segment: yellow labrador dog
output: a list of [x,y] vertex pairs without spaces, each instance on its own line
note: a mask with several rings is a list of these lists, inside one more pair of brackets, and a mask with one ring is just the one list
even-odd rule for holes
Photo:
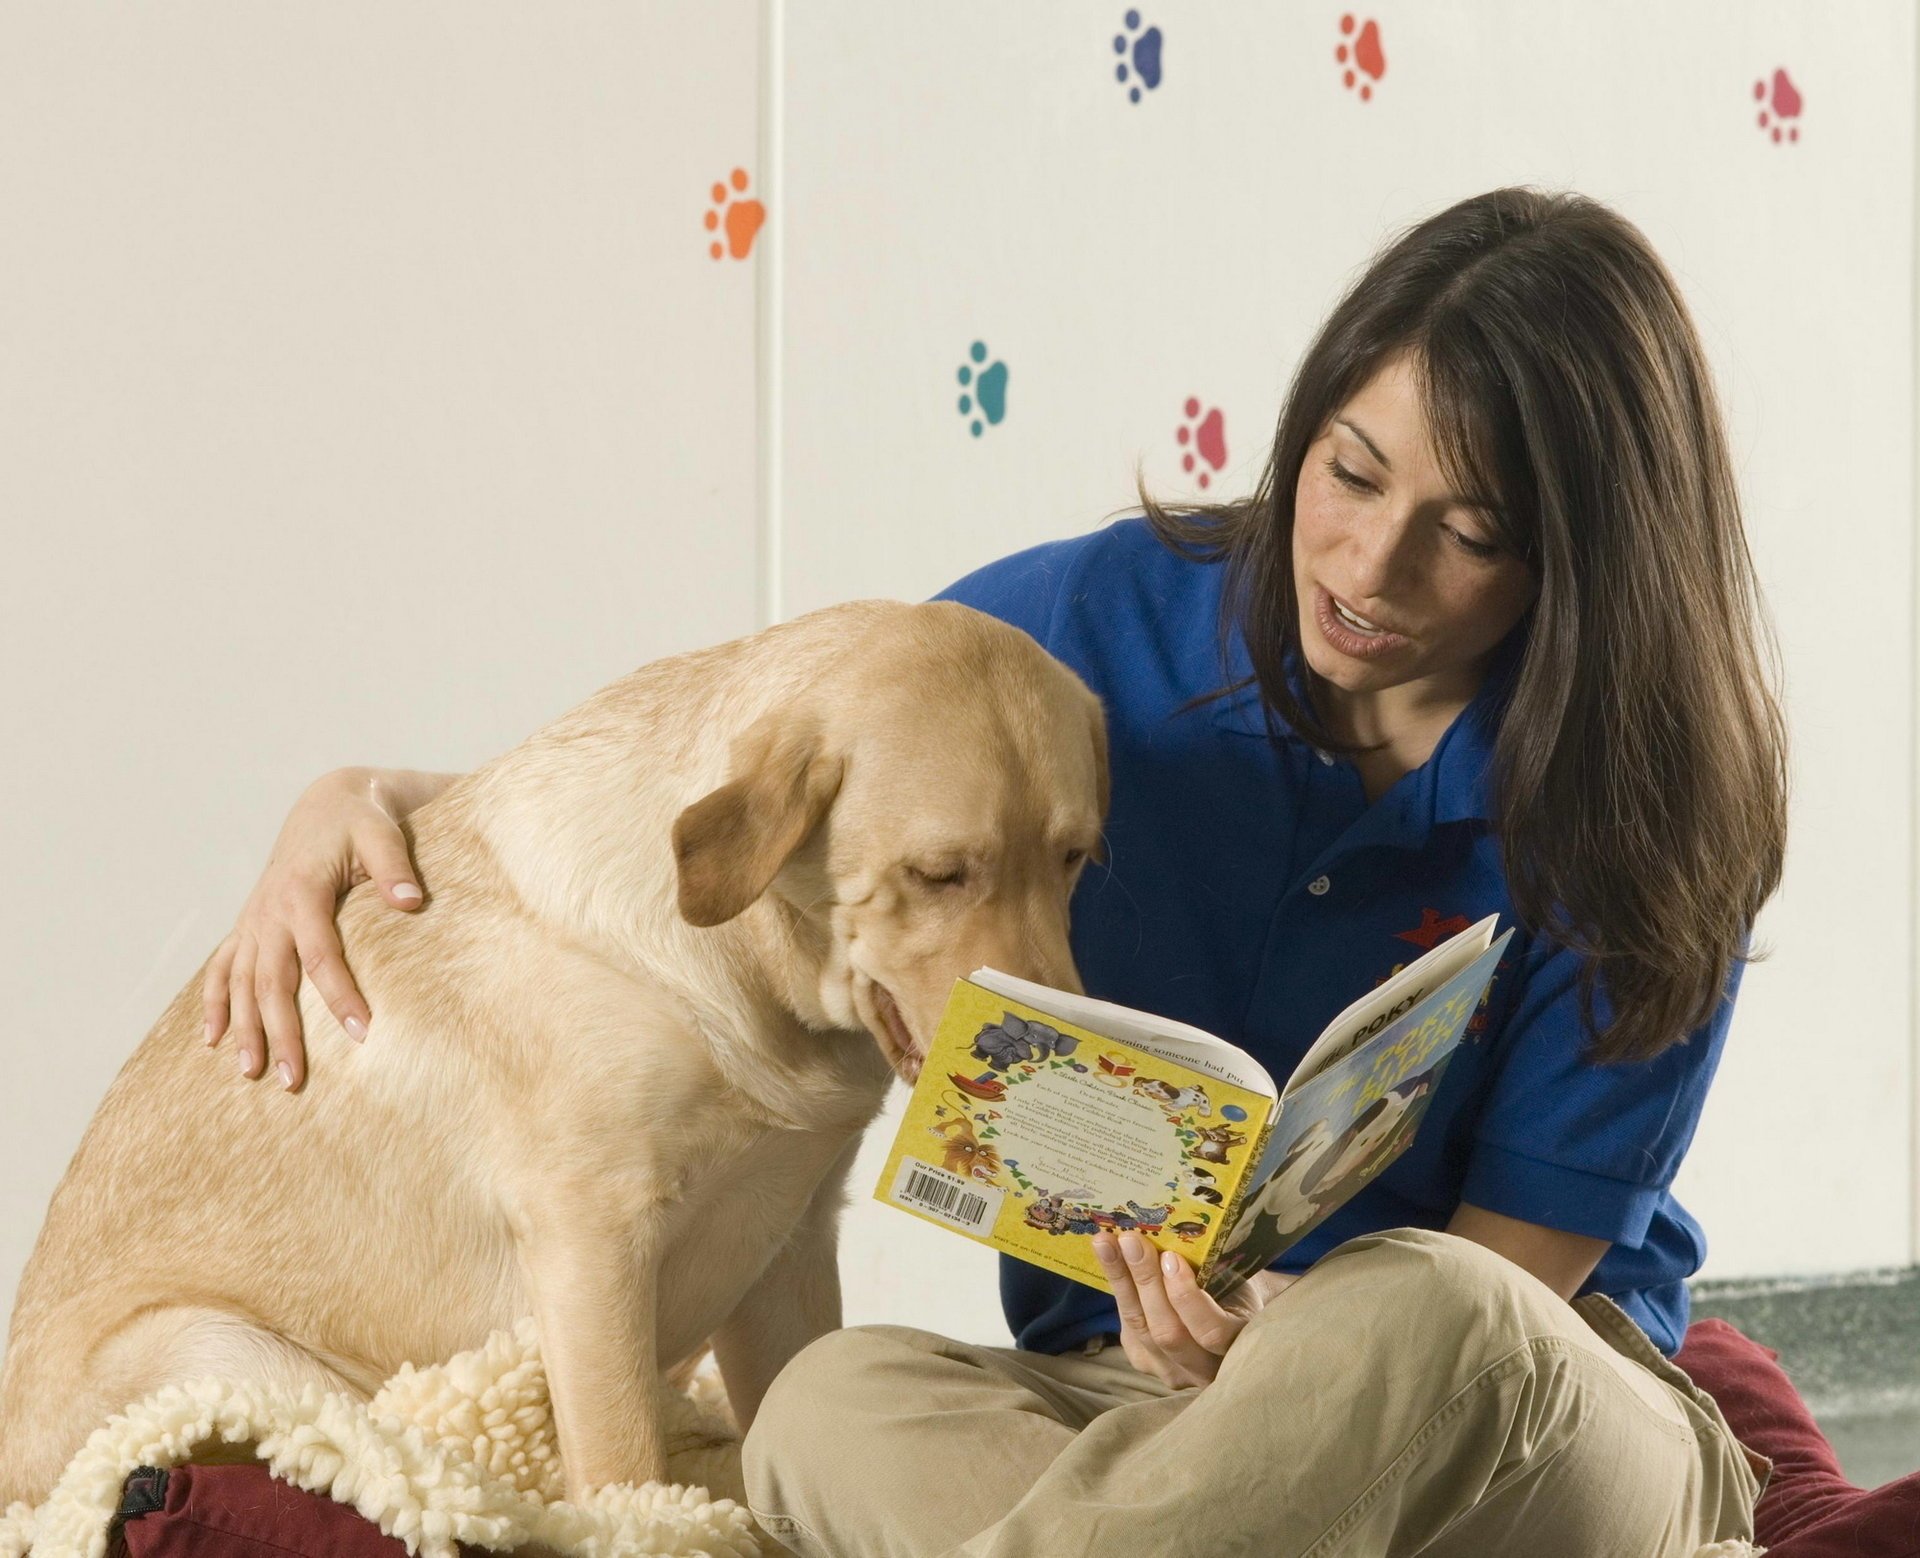
[[747,638],[643,666],[459,783],[409,818],[416,861],[433,898],[414,916],[387,913],[368,883],[346,895],[338,914],[346,954],[381,1023],[365,1046],[344,1039],[307,983],[300,1013],[320,1053],[302,1094],[244,1085],[202,1040],[196,973],[116,1078],[57,1191],[19,1290],[0,1392],[0,1504],[41,1501],[83,1438],[109,1414],[169,1382],[201,1376],[370,1394],[405,1361],[443,1360],[529,1312],[538,1319],[569,1495],[665,1476],[662,1374],[710,1341],[743,1429],[777,1371],[805,1343],[841,1322],[834,1230],[855,1145],[894,1074],[911,1080],[954,977],[984,963],[1073,989],[1067,899],[1099,836],[1107,802],[1106,734],[1098,699],[1021,631],[959,604],[860,601],[818,611]]

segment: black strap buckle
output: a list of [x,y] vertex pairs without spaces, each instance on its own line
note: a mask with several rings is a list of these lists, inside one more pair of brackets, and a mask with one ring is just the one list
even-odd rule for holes
[[118,1519],[134,1518],[164,1509],[168,1476],[168,1469],[141,1465],[127,1476],[116,1513]]

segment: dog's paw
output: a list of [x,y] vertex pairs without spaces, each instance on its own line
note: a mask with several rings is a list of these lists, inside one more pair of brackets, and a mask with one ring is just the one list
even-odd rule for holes
[[746,1494],[741,1458],[740,1437],[717,1374],[713,1374],[709,1387],[703,1383],[709,1376],[696,1376],[697,1392],[669,1400],[663,1428],[668,1475],[672,1481],[706,1488],[714,1498],[731,1499],[744,1506]]

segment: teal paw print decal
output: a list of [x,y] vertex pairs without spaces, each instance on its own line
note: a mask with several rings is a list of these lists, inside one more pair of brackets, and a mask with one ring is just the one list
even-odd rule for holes
[[965,392],[958,399],[959,414],[970,419],[970,431],[975,438],[981,436],[986,425],[998,425],[1006,415],[1009,371],[1004,361],[995,361],[988,365],[989,350],[984,342],[976,340],[969,349],[970,362],[961,364],[957,372],[957,380]]

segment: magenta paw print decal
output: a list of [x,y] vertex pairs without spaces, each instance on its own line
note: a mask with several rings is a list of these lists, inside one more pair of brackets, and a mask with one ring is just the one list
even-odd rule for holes
[[1769,133],[1773,143],[1797,142],[1799,131],[1798,121],[1803,105],[1801,93],[1792,82],[1783,66],[1774,71],[1770,83],[1763,79],[1755,82],[1752,91],[1753,98],[1760,105],[1757,115],[1758,128]]
[[1227,458],[1223,413],[1216,407],[1202,412],[1202,403],[1198,397],[1188,397],[1183,406],[1184,419],[1176,431],[1176,440],[1183,449],[1181,464],[1185,473],[1196,473],[1197,485],[1203,490],[1210,486],[1212,475],[1223,468]]

